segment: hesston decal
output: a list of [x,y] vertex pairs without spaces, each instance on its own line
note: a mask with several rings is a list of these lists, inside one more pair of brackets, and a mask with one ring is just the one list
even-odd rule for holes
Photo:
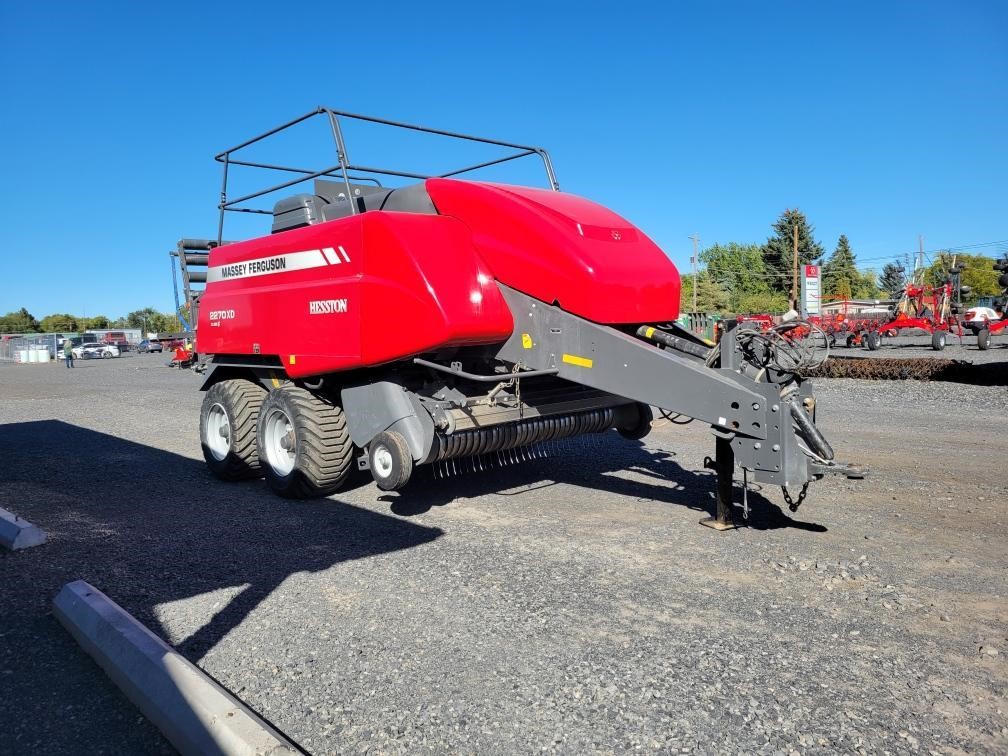
[[314,300],[309,301],[309,315],[330,314],[339,314],[347,312],[348,301],[345,297],[340,299]]

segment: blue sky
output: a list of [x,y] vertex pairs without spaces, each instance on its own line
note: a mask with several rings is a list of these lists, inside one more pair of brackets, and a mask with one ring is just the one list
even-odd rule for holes
[[[780,211],[795,205],[807,213],[828,251],[845,232],[865,268],[915,248],[920,233],[928,250],[998,240],[974,251],[994,253],[1008,248],[1008,3],[995,2],[429,3],[377,3],[4,3],[0,12],[0,157],[4,284],[0,288],[0,313],[26,305],[37,317],[57,311],[115,316],[148,305],[168,310],[172,302],[168,251],[178,237],[213,235],[220,173],[213,154],[319,104],[548,147],[562,187],[610,206],[649,233],[683,269],[688,268],[692,232],[703,243],[764,240]],[[307,133],[289,152],[320,167],[333,159],[328,142]],[[387,163],[397,155],[364,136],[349,144],[352,159]],[[430,146],[421,157],[459,162]]]

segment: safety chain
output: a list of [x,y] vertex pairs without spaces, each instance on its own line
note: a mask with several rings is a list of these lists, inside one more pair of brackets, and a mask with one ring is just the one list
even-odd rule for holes
[[524,419],[524,416],[520,392],[520,380],[518,374],[522,366],[521,360],[515,363],[512,371],[513,377],[511,380],[511,384],[513,384],[515,389],[515,396],[518,408],[519,415],[519,419]]
[[803,485],[796,501],[792,498],[786,486],[782,486],[782,490],[784,498],[791,512],[796,512],[806,496],[809,485],[808,481]]

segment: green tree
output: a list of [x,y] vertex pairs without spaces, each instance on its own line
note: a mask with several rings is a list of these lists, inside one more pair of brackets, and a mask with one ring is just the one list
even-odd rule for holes
[[91,329],[107,329],[111,327],[110,325],[111,321],[107,316],[101,315],[87,318],[77,318],[79,328],[84,330]]
[[44,332],[51,333],[76,332],[79,326],[77,319],[72,315],[64,313],[54,313],[44,317],[39,324],[39,329]]
[[738,314],[784,313],[790,308],[787,296],[780,292],[774,292],[767,289],[763,291],[745,294],[739,298],[737,306],[732,309]]
[[906,285],[905,267],[898,261],[887,263],[883,266],[881,276],[878,281],[878,286],[886,296],[892,299],[898,298],[901,294]]
[[742,298],[753,294],[769,292],[767,277],[760,246],[755,244],[740,244],[732,242],[725,244],[716,244],[701,251],[699,261],[704,267],[707,276],[727,292],[729,297],[728,308],[738,312]]
[[151,307],[147,307],[140,310],[130,312],[126,317],[126,326],[132,328],[137,328],[151,330],[157,330],[151,325],[152,321],[160,315],[157,310]]
[[[729,311],[729,298],[727,292],[716,282],[711,279],[705,272],[700,272],[697,278],[697,311],[704,313],[724,313]],[[691,312],[694,280],[692,275],[687,275],[682,277],[680,312]]]
[[999,273],[993,269],[994,260],[988,256],[959,253],[941,253],[934,262],[925,271],[925,281],[931,285],[941,285],[947,280],[954,261],[956,266],[964,266],[960,277],[962,285],[970,287],[970,294],[962,296],[965,302],[975,302],[977,297],[997,295],[1001,293],[1001,288],[998,284]]
[[814,228],[799,209],[789,210],[784,211],[772,227],[773,233],[762,247],[762,255],[766,272],[770,277],[768,281],[772,290],[783,293],[790,298],[792,287],[793,265],[793,227],[798,226],[798,265],[809,264],[823,256],[824,250],[814,237]]
[[19,311],[7,313],[6,315],[0,316],[0,332],[5,333],[26,333],[37,332],[39,328],[39,323],[29,311],[22,307]]
[[[821,273],[823,294],[826,298],[848,299],[852,297],[860,278],[856,265],[856,260],[846,235],[841,234],[838,240],[836,248],[823,265]],[[846,285],[841,286],[841,282]]]
[[832,297],[841,300],[850,300],[854,297],[849,279],[845,277],[842,277],[837,280],[831,293]]
[[855,278],[852,285],[852,296],[856,299],[876,299],[880,297],[882,292],[880,292],[875,271],[871,269],[864,271],[855,271]]
[[159,312],[153,308],[148,307],[129,313],[125,319],[125,327],[138,328],[145,332],[167,333],[177,331],[177,317],[173,314],[167,314]]

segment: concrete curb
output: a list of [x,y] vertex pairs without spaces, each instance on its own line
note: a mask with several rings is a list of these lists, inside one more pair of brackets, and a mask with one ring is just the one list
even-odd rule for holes
[[150,721],[156,725],[170,742],[183,754],[286,754],[303,753],[295,745],[199,669],[179,654],[104,594],[83,580],[65,584],[53,602],[55,615],[82,647]]
[[0,545],[10,550],[17,550],[40,545],[46,541],[46,534],[41,528],[0,507]]

